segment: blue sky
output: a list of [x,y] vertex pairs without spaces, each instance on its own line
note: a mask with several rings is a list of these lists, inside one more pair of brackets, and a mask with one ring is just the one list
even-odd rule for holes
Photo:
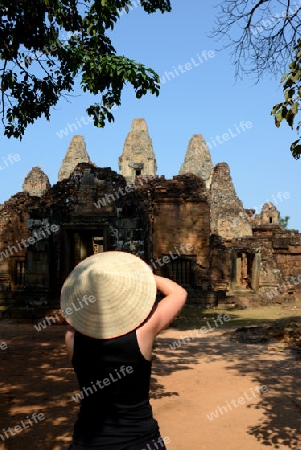
[[[208,37],[216,12],[213,5],[218,2],[191,0],[172,0],[173,9],[172,13],[148,15],[138,6],[122,16],[111,36],[118,53],[125,55],[155,69],[163,81],[159,98],[149,95],[136,101],[132,88],[126,86],[122,98],[122,105],[114,112],[115,122],[102,129],[97,129],[92,123],[77,125],[82,116],[87,117],[85,109],[96,100],[77,91],[68,101],[62,99],[57,107],[53,109],[50,122],[41,119],[27,129],[22,141],[0,137],[0,166],[5,168],[0,171],[0,203],[21,190],[24,179],[33,166],[41,166],[53,184],[57,182],[57,174],[73,134],[83,134],[91,160],[101,167],[110,167],[118,172],[118,158],[122,152],[124,141],[134,118],[146,118],[158,165],[158,174],[171,178],[178,173],[186,152],[188,143],[193,134],[202,134],[210,149],[213,163],[225,162],[229,164],[236,191],[246,208],[259,208],[268,200],[275,200],[282,216],[290,215],[289,228],[301,230],[301,212],[299,207],[300,175],[300,162],[292,158],[289,148],[296,135],[285,123],[277,130],[270,112],[273,105],[282,100],[282,91],[279,80],[268,75],[256,85],[252,76],[236,81],[229,50],[217,51],[219,44]],[[68,124],[76,124],[78,128],[64,137],[59,137],[62,129],[68,129]],[[20,159],[11,163],[6,159],[10,153],[20,155]],[[229,139],[221,139],[224,133],[230,135]]]

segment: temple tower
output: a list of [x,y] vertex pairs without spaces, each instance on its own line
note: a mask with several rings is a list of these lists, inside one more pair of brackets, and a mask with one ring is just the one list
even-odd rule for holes
[[223,162],[224,163],[219,163],[215,166],[210,191],[211,228],[211,233],[219,236],[227,240],[248,236],[252,236],[252,229],[248,219],[248,215],[243,206],[242,202],[237,195],[232,180],[228,164]]
[[279,225],[279,213],[275,206],[272,202],[266,202],[262,207],[261,212],[259,215],[257,222],[260,225]]
[[58,182],[68,178],[74,170],[78,163],[91,163],[90,158],[86,150],[86,145],[83,136],[79,135],[75,135],[72,139],[69,146],[66,154],[58,174]]
[[126,138],[122,154],[119,158],[119,166],[120,174],[124,176],[128,183],[134,182],[135,178],[140,175],[156,175],[157,166],[151,138],[148,133],[148,128],[145,120],[140,118],[133,120],[130,131]]
[[200,177],[205,183],[206,186],[209,190],[211,182],[213,173],[213,165],[211,159],[210,153],[207,147],[202,135],[198,134],[197,135],[193,135],[189,142],[187,150],[184,161],[180,168],[179,175],[191,173],[196,175]]
[[24,192],[30,193],[28,195],[41,197],[51,186],[48,177],[40,167],[33,167],[25,178],[22,187]]

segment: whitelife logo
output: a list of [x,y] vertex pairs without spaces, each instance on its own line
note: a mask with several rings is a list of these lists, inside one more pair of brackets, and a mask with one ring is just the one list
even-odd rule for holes
[[0,167],[0,171],[3,170],[11,165],[13,165],[15,161],[16,162],[20,161],[20,159],[21,159],[19,154],[9,154],[6,158],[2,157],[3,162],[1,162]]
[[20,421],[20,425],[16,425],[12,428],[13,427],[9,427],[6,429],[3,428],[3,435],[1,432],[0,436],[0,440],[5,441],[5,439],[9,439],[10,437],[14,436],[22,431],[31,427],[36,423],[45,419],[45,415],[42,413],[38,413],[34,412],[31,416],[31,418],[30,419],[28,415],[25,419]]
[[[260,385],[256,386],[255,386],[254,390],[251,387],[249,390],[251,394],[250,398],[248,394],[248,392],[244,392],[243,396],[242,396],[237,399],[232,399],[230,402],[226,400],[226,406],[218,406],[218,408],[214,411],[209,414],[206,414],[207,418],[211,421],[217,418],[225,413],[227,413],[233,409],[232,406],[237,407],[246,403],[246,401],[250,401],[252,400],[263,393],[267,392],[269,388],[265,385],[259,386]],[[255,389],[256,392],[254,392]]]
[[213,319],[215,326],[211,327],[209,321],[206,322],[206,326],[204,326],[199,329],[190,330],[189,332],[189,336],[181,336],[181,339],[173,341],[169,346],[172,350],[175,350],[182,347],[182,345],[194,340],[196,336],[197,337],[203,334],[205,334],[209,331],[213,331],[225,322],[230,322],[231,318],[228,314],[224,314],[224,315],[219,314],[217,318]]
[[84,305],[88,306],[90,302],[91,303],[94,303],[96,300],[95,296],[91,295],[88,298],[88,295],[84,295],[82,299],[77,298],[77,305],[75,305],[73,301],[71,305],[71,306],[66,308],[65,310],[61,310],[53,316],[49,317],[46,316],[44,320],[35,325],[34,326],[37,331],[40,331],[48,326],[57,322],[60,322],[61,318],[60,315],[64,317],[68,317],[69,315],[73,314],[74,311],[78,311],[85,307],[84,306]]
[[40,241],[42,239],[48,238],[51,233],[51,232],[56,233],[59,229],[58,225],[52,224],[54,225],[46,225],[43,229],[39,229],[39,234],[36,230],[32,234],[32,236],[27,239],[22,239],[20,243],[17,239],[15,243],[18,247],[18,250],[15,245],[9,246],[8,246],[6,250],[0,252],[0,260],[1,262],[4,258],[8,258],[11,255],[13,255],[13,249],[15,253],[19,253],[17,252],[23,249],[21,245],[21,242],[25,249],[26,248],[30,245],[34,245],[36,241]]
[[210,151],[211,150],[215,147],[216,147],[220,144],[222,144],[232,138],[236,137],[242,133],[254,127],[251,121],[241,121],[238,125],[234,124],[234,130],[231,129],[233,128],[228,128],[227,132],[222,134],[223,135],[217,135],[213,138],[214,137],[210,137],[211,142],[207,141],[206,144]]
[[98,391],[97,387],[94,385],[96,384],[100,390],[107,386],[112,385],[110,384],[114,383],[123,378],[127,375],[133,373],[133,370],[134,371],[132,366],[127,366],[126,368],[123,364],[119,370],[115,368],[115,373],[109,373],[107,377],[102,380],[97,380],[95,383],[91,381],[91,383],[92,387],[83,387],[83,390],[78,393],[77,394],[72,396],[72,399],[77,402],[84,399],[84,396],[88,397],[89,395],[94,393]]
[[215,57],[215,54],[213,50],[207,51],[208,50],[203,50],[201,54],[203,56],[200,56],[198,52],[196,60],[194,57],[190,57],[190,62],[186,62],[185,64],[179,64],[177,67],[173,66],[173,70],[168,72],[169,71],[165,71],[164,73],[165,74],[160,77],[160,82],[162,85],[171,80],[191,70],[195,67],[197,67],[204,63],[206,61]]

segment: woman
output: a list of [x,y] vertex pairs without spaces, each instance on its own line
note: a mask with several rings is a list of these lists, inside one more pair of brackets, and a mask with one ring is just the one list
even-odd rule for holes
[[[157,422],[153,417],[149,401],[152,349],[154,340],[159,333],[169,325],[185,304],[187,293],[183,288],[171,280],[154,275],[148,265],[139,258],[131,254],[117,251],[111,251],[93,255],[87,258],[75,267],[63,285],[61,299],[61,309],[72,329],[66,332],[65,340],[68,352],[78,379],[81,402],[78,418],[74,426],[73,440],[69,450],[166,450]],[[165,296],[159,303],[155,304],[157,290]]]

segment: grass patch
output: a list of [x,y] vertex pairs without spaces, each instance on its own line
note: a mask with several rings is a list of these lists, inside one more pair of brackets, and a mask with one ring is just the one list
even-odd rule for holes
[[[293,303],[279,304],[275,305],[263,306],[256,308],[239,309],[233,308],[222,308],[218,307],[208,308],[202,306],[187,305],[173,322],[170,327],[180,330],[188,330],[195,329],[208,325],[207,322],[211,325],[209,326],[227,329],[231,329],[246,326],[259,326],[270,325],[279,319],[294,318],[301,318],[301,301]],[[230,316],[230,320],[226,322],[223,317],[225,315]]]

